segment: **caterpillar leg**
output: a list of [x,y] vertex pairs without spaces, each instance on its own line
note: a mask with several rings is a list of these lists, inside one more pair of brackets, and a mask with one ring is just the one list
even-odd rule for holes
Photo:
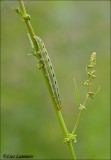
[[40,62],[36,65],[36,68],[40,69],[44,66],[43,65],[42,61],[38,61]]
[[31,55],[36,56],[36,54],[37,56],[36,51],[32,50],[34,51],[32,51],[26,55],[30,56]]

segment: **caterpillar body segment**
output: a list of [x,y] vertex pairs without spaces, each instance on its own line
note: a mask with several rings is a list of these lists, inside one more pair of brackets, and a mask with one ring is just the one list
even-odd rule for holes
[[46,75],[48,79],[51,89],[55,102],[57,106],[58,110],[60,110],[62,106],[61,104],[60,95],[58,87],[58,85],[55,74],[50,58],[46,49],[44,43],[39,37],[35,36],[34,38],[38,46],[39,51],[36,53],[40,55],[40,60],[43,64],[44,70],[45,68]]

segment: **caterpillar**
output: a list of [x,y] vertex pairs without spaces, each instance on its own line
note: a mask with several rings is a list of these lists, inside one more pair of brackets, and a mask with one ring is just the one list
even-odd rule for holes
[[40,58],[40,61],[38,62],[42,62],[43,66],[45,70],[45,72],[49,82],[53,96],[54,99],[57,106],[58,110],[60,110],[62,106],[61,104],[60,95],[58,87],[58,85],[55,74],[50,58],[46,49],[43,41],[37,36],[34,37],[34,38],[37,44],[39,51],[36,53],[39,54]]

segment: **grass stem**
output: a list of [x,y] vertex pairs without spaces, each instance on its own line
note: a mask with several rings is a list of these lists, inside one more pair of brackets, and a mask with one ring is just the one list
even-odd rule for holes
[[[63,118],[62,115],[61,111],[57,109],[57,107],[53,98],[52,92],[50,87],[48,79],[46,77],[44,68],[41,69],[45,80],[50,94],[51,98],[56,114],[61,128],[65,137],[66,137],[66,136],[68,132],[68,131]],[[35,34],[32,26],[30,22],[30,20],[29,20],[25,21],[25,22],[29,31],[30,36],[32,40],[34,47],[37,53],[38,50],[38,47],[34,39]],[[72,143],[71,141],[68,145],[69,150],[73,160],[76,160],[76,158],[73,148]],[[27,15],[26,10],[24,4],[22,0],[18,0],[20,5],[22,15],[25,16],[23,15]]]

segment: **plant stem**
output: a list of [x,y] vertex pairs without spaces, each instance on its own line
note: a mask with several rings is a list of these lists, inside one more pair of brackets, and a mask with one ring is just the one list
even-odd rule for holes
[[68,142],[70,143],[68,144],[70,153],[73,159],[74,160],[76,160],[76,156],[73,148],[72,142]]
[[78,126],[80,119],[82,111],[81,109],[79,112],[79,113],[75,126],[72,132],[73,136]]
[[[75,126],[72,132],[73,136],[74,134],[75,133],[79,123],[81,115],[83,110],[80,110],[79,113]],[[87,94],[83,104],[83,106],[85,106],[88,99],[88,94]],[[90,87],[88,85],[88,93],[90,91]],[[91,82],[91,79],[89,79],[89,82]]]
[[[58,110],[53,97],[52,92],[50,87],[49,82],[45,74],[45,71],[43,67],[42,69],[41,69],[45,80],[50,94],[53,105],[58,119],[60,125],[64,135],[66,137],[68,133],[68,131],[63,118],[62,115],[61,111],[59,110]],[[29,20],[25,21],[29,31],[30,36],[34,45],[34,47],[37,53],[38,50],[38,47],[34,39],[35,34],[32,26]],[[76,160],[76,158],[73,148],[72,143],[71,141],[68,145],[69,150],[71,155],[73,159],[74,160]],[[21,11],[23,15],[27,15],[26,12],[24,4],[22,0],[18,0],[20,5]]]
[[22,0],[18,0],[19,2],[19,6],[20,4],[21,11],[23,15],[25,14],[26,16],[26,10],[24,4]]

